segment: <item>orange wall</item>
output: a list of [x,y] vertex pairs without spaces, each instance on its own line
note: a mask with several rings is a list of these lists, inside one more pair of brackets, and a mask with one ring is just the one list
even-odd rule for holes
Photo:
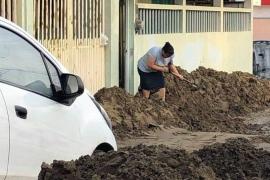
[[259,40],[266,40],[270,41],[270,18],[254,18],[253,25],[253,34],[254,32],[253,39],[254,41]]

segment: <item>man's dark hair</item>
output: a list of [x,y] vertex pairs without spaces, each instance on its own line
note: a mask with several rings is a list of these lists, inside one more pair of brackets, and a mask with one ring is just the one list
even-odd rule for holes
[[172,45],[168,42],[166,42],[162,49],[164,52],[165,53],[170,56],[174,54],[174,49]]

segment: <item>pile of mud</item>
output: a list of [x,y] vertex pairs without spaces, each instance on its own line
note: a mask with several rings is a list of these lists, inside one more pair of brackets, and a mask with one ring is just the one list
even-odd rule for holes
[[199,179],[202,177],[207,178],[213,176],[213,171],[202,163],[198,158],[188,154],[185,151],[181,150],[170,149],[162,145],[158,146],[150,146],[140,145],[133,148],[132,147],[121,149],[117,152],[110,152],[106,154],[102,153],[95,154],[94,156],[84,156],[75,161],[68,162],[60,161],[54,161],[50,168],[43,168],[39,176],[39,180],[74,179],[123,179],[195,179]]
[[223,144],[215,144],[190,154],[183,150],[171,149],[162,145],[158,146],[148,146],[142,145],[121,149],[117,152],[110,152],[106,154],[100,152],[92,156],[83,156],[77,160],[68,162],[60,161],[55,161],[49,166],[43,167],[39,175],[39,180],[54,180],[58,179],[71,180],[102,179],[210,179],[232,179],[232,180],[257,178],[266,179],[270,178],[270,153],[253,147],[246,139],[235,139]]
[[119,137],[125,137],[128,135],[134,135],[142,134],[146,130],[154,128],[160,125],[171,125],[179,127],[189,128],[182,120],[180,120],[176,112],[171,107],[168,103],[157,100],[150,100],[140,97],[135,97],[129,94],[124,90],[117,87],[107,89],[101,89],[95,96],[96,100],[102,105],[108,114],[112,121],[113,129],[115,135]]
[[267,80],[260,80],[251,74],[240,72],[229,73],[217,71],[201,67],[198,69],[190,73],[190,74],[179,68],[178,69],[185,77],[195,82],[200,88],[196,91],[192,91],[191,87],[186,83],[177,79],[171,75],[167,77],[167,102],[178,107],[178,113],[180,118],[186,123],[190,125],[190,129],[209,131],[241,132],[246,128],[241,119],[237,118],[238,116],[242,116],[252,112],[264,109],[270,105],[270,82]]
[[257,149],[252,145],[250,144],[248,140],[244,139],[232,139],[223,144],[215,144],[193,153],[198,155],[206,165],[212,168],[215,173],[217,177],[224,179],[251,179],[255,178],[262,179],[270,179],[270,153],[261,149]]
[[101,90],[95,94],[95,98],[105,108],[112,120],[114,129],[117,136],[125,136],[128,134],[137,134],[149,128],[154,127],[159,125],[180,127],[195,131],[216,131],[240,133],[248,133],[248,127],[243,123],[243,119],[238,117],[249,113],[264,109],[270,105],[270,84],[268,80],[260,80],[251,74],[239,72],[229,73],[217,71],[201,67],[190,73],[182,69],[178,68],[179,72],[188,79],[196,83],[199,88],[195,90],[192,86],[184,81],[182,81],[170,74],[166,76],[166,86],[167,90],[165,103],[155,99],[149,100],[136,96],[135,97],[116,87]]

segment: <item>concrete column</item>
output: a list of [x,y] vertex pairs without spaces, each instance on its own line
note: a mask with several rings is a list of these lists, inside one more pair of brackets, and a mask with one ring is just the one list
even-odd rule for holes
[[126,87],[125,88],[129,93],[134,94],[137,92],[137,87],[134,86],[135,77],[134,77],[137,72],[137,64],[135,63],[134,56],[135,47],[134,46],[135,32],[135,28],[136,8],[136,1],[134,0],[126,0],[127,2],[127,18],[128,20],[126,30],[127,28],[127,38],[126,36],[127,42],[127,51],[125,67],[125,75],[126,79],[125,83]]
[[220,14],[221,12],[221,18],[220,16],[221,20],[220,23],[221,21],[220,27],[220,29],[221,27],[220,32],[224,32],[224,0],[220,0],[220,5],[221,9]]
[[16,23],[29,33],[32,35],[34,35],[34,1],[25,0],[21,0],[16,2],[17,4],[16,9],[17,13],[16,16],[17,18]]
[[108,38],[108,44],[105,48],[105,85],[106,87],[119,86],[119,0],[104,0],[105,6],[105,34]]
[[186,5],[186,0],[182,0],[182,5],[186,6],[184,5]]
[[183,6],[182,17],[182,22],[181,20],[182,25],[181,23],[182,33],[186,33],[186,28],[187,30],[186,26],[186,22],[187,10],[186,5],[187,7],[186,0],[183,0]]

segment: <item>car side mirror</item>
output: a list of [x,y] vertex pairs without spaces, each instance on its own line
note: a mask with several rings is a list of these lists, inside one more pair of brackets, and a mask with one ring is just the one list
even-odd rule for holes
[[74,99],[82,94],[83,94],[84,90],[84,85],[80,77],[72,74],[62,74],[60,77],[61,84],[62,86],[62,90],[58,97],[61,100],[65,100]]

